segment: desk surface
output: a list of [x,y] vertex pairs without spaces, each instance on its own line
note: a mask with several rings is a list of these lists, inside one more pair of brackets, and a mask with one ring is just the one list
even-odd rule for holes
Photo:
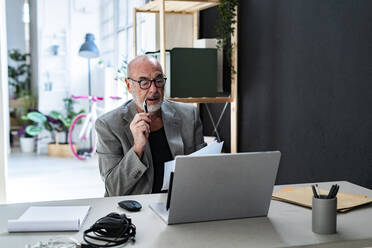
[[[168,226],[148,207],[149,203],[165,200],[165,194],[156,194],[152,195],[144,195],[117,197],[59,201],[0,205],[0,247],[19,247],[24,248],[26,244],[34,244],[40,241],[45,241],[52,237],[61,236],[69,236],[82,241],[82,231],[91,226],[97,219],[106,215],[111,212],[125,213],[126,211],[117,206],[117,202],[126,199],[134,199],[140,201],[144,208],[138,213],[128,213],[137,227],[136,244],[132,247],[277,247],[294,246],[362,239],[368,239],[367,244],[372,245],[371,219],[372,215],[372,204],[343,214],[338,214],[337,234],[329,235],[319,235],[311,232],[311,210],[303,207],[277,201],[271,201],[268,217],[250,218],[220,221],[216,221],[175,225]],[[90,205],[92,209],[80,232],[59,232],[7,233],[7,219],[17,219],[31,205],[35,206],[52,205]],[[340,192],[360,194],[372,197],[372,190],[367,189],[344,181],[340,183]],[[319,183],[321,188],[329,188],[333,182]],[[288,185],[275,186],[274,192],[278,191]],[[293,186],[305,186],[310,184],[298,184]]]

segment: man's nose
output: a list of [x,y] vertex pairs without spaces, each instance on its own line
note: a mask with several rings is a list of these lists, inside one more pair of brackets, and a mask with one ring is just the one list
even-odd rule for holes
[[150,84],[149,92],[156,92],[157,90],[157,88],[155,84],[155,81],[151,81],[151,86]]

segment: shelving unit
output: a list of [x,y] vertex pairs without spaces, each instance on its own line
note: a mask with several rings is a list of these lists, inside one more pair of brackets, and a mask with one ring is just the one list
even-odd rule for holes
[[[47,112],[54,108],[50,103],[50,99],[60,99],[62,103],[62,98],[67,95],[66,82],[70,82],[68,64],[69,60],[68,47],[68,34],[65,27],[59,31],[53,32],[49,30],[42,30],[41,33],[40,43],[39,70],[40,79],[38,96],[39,94],[39,109]],[[57,46],[56,51],[51,50],[53,46]]]
[[[160,62],[165,72],[166,70],[165,49],[165,14],[184,14],[193,15],[194,22],[193,23],[193,27],[194,39],[198,39],[199,25],[199,11],[219,5],[219,0],[155,0],[135,9],[134,10],[133,20],[134,42],[134,54],[136,57],[137,49],[137,38],[136,40],[137,19],[136,15],[141,12],[150,13],[159,13],[160,19]],[[234,36],[231,37],[231,43],[233,47],[232,60],[232,65],[236,72],[231,81],[231,92],[229,97],[212,97],[190,98],[170,98],[170,100],[187,103],[202,103],[206,104],[211,103],[230,103],[230,115],[231,128],[230,132],[231,138],[231,153],[237,153],[237,139],[238,135],[237,126],[238,108],[237,101],[238,103],[237,86],[237,46],[238,48],[237,39],[237,21],[236,19]],[[213,118],[211,119],[213,123],[214,126]]]

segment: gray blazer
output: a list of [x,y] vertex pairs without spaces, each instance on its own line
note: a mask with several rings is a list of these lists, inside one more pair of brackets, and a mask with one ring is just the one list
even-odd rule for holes
[[[136,194],[146,194],[152,192],[154,172],[152,157],[149,143],[147,143],[143,154],[142,160],[140,160],[132,148],[134,141],[129,126],[137,111],[134,102],[130,100],[120,107],[99,117],[95,125],[98,136],[97,152],[99,157],[99,167],[101,176],[105,184],[105,196],[114,196]],[[164,100],[161,109],[164,129],[173,158],[177,155],[187,155],[205,146],[202,131],[202,125],[200,120],[199,113],[196,108],[190,105]]]

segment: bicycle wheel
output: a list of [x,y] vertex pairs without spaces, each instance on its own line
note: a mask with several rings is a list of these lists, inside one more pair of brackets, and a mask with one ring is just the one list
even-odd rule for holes
[[95,151],[96,143],[96,137],[93,122],[91,118],[87,119],[87,114],[81,114],[76,117],[72,123],[69,131],[68,140],[71,150],[74,156],[80,160],[85,160],[88,158],[92,157]]

